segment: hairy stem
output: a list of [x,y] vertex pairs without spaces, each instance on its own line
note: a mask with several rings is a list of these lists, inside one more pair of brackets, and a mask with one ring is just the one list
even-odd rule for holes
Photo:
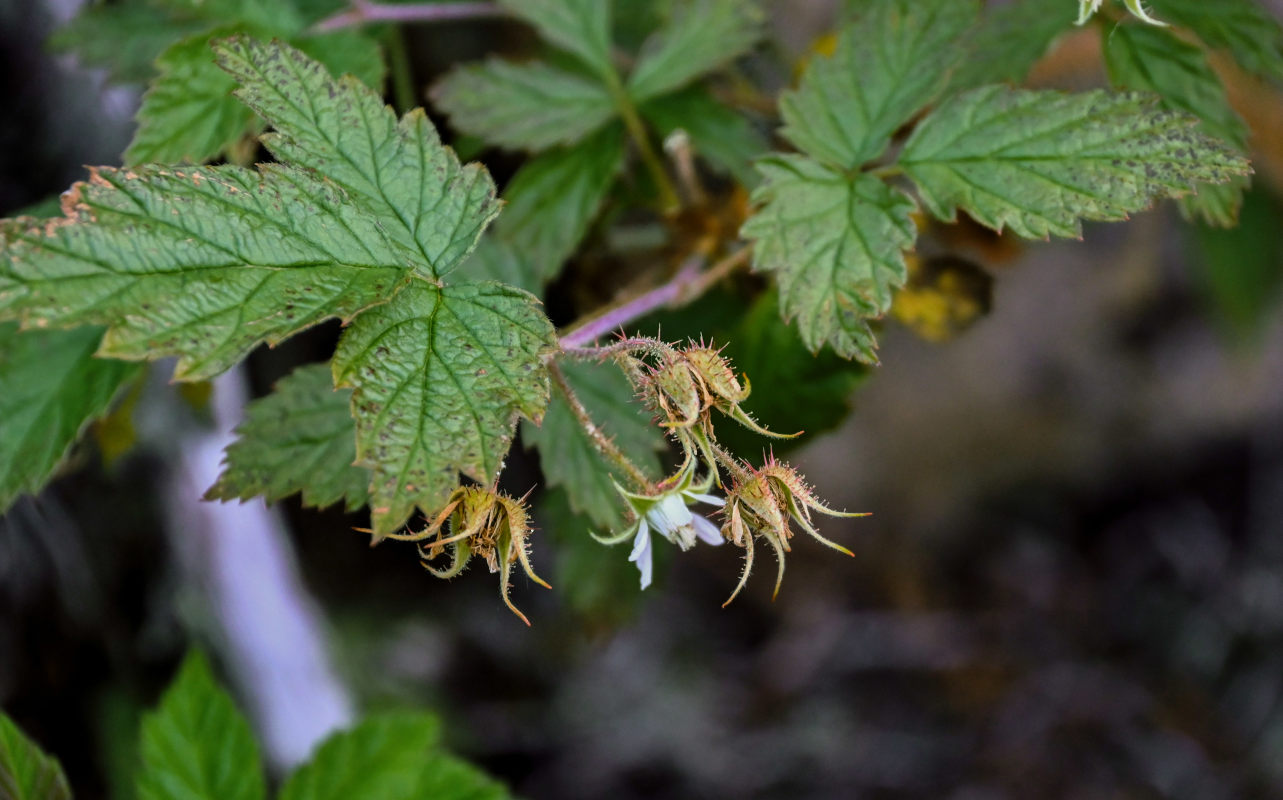
[[569,384],[564,374],[555,362],[550,362],[547,366],[553,384],[562,394],[568,406],[601,455],[626,473],[638,488],[644,489],[650,486],[651,482],[640,468],[635,465],[595,423]]
[[608,348],[590,348],[593,342],[660,308],[685,304],[698,298],[718,282],[748,261],[752,249],[744,247],[706,270],[700,269],[705,259],[700,255],[691,255],[669,281],[643,294],[607,309],[588,320],[575,326],[560,339],[562,351],[581,357],[609,355]]
[[423,3],[387,4],[362,0],[353,0],[349,8],[317,23],[314,30],[323,32],[374,23],[386,22],[399,23],[432,22],[500,17],[507,15],[497,3],[487,2]]

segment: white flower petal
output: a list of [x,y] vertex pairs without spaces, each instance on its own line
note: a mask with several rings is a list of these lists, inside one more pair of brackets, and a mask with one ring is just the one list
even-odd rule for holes
[[643,591],[651,584],[653,577],[653,554],[649,532],[643,527],[639,532],[630,560],[636,563],[640,573],[640,587]]
[[642,552],[648,549],[650,542],[649,529],[644,519],[640,521],[638,532],[634,539],[634,545],[628,561],[636,561]]
[[693,520],[694,529],[699,539],[709,545],[716,546],[723,544],[724,540],[717,526],[702,516],[698,515],[694,515]]
[[692,500],[720,507],[725,506],[725,500],[717,496],[708,494],[692,493],[689,492],[684,495]]

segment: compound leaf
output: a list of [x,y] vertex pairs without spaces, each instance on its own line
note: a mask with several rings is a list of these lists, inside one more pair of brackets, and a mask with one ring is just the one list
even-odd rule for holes
[[572,148],[561,148],[531,159],[516,173],[504,191],[507,208],[496,224],[496,233],[511,244],[533,265],[542,284],[557,276],[566,261],[576,250],[599,211],[623,162],[624,148],[622,133],[618,126],[613,125]]
[[279,160],[314,169],[345,190],[349,204],[375,218],[394,240],[419,253],[416,272],[433,279],[443,278],[465,258],[499,208],[490,176],[480,164],[461,165],[452,150],[442,145],[438,134],[422,109],[414,109],[399,120],[378,94],[349,75],[334,81],[323,66],[291,47],[240,36],[219,43],[215,50],[220,64],[242,84],[236,94],[276,129],[262,139]]
[[58,762],[39,748],[32,740],[28,738],[6,714],[0,711],[0,796],[8,800],[71,800],[72,794],[65,775]]
[[668,25],[651,36],[644,44],[636,66],[629,77],[628,88],[633,99],[640,103],[681,88],[702,75],[736,58],[753,47],[761,35],[762,11],[753,0],[687,0],[680,4]]
[[524,290],[538,296],[542,290],[544,281],[538,268],[525,254],[511,243],[496,236],[492,231],[482,238],[477,247],[456,274],[461,278],[480,281],[489,280],[498,281]]
[[538,420],[548,401],[548,378],[541,359],[556,348],[553,328],[530,294],[498,283],[480,282],[438,287],[416,280],[391,302],[358,316],[341,338],[333,363],[335,385],[353,387],[352,409],[357,422],[357,463],[372,469],[371,498],[374,535],[378,538],[398,529],[416,507],[430,514],[438,510],[458,482],[459,473],[488,484],[504,462],[517,414]]
[[[1182,41],[1166,30],[1147,25],[1122,25],[1114,28],[1105,36],[1105,57],[1111,81],[1117,88],[1158,93],[1165,109],[1190,113],[1200,118],[1202,130],[1245,153],[1248,140],[1248,128],[1230,105],[1225,89],[1200,48]],[[1237,179],[1226,184],[1201,187],[1198,193],[1181,199],[1182,209],[1212,224],[1229,227],[1236,221],[1247,180]]]
[[1221,183],[1250,171],[1244,157],[1196,130],[1194,118],[1157,109],[1155,97],[1097,91],[1078,94],[985,87],[948,100],[922,122],[906,144],[899,163],[916,184],[923,201],[935,216],[952,221],[959,207],[981,223],[997,230],[1008,228],[1022,237],[1080,236],[1081,220],[1118,220],[1149,206],[1156,198],[1188,194],[1197,183]]
[[203,655],[194,651],[185,659],[178,676],[165,693],[157,710],[145,716],[142,723],[139,747],[142,762],[137,785],[139,800],[263,800],[266,794],[258,749],[248,724],[225,691],[218,686]]
[[501,0],[501,4],[508,12],[532,25],[546,41],[575,55],[599,77],[608,80],[617,80],[611,58],[611,3],[604,0]]
[[[563,487],[574,512],[585,515],[602,531],[619,530],[624,522],[621,497],[612,483],[612,475],[626,487],[626,477],[601,456],[559,392],[552,400],[541,425],[526,423],[522,426],[523,442],[538,449],[542,471],[549,487]],[[622,373],[612,364],[583,364],[562,362],[561,367],[568,382],[594,422],[636,464],[650,475],[657,476],[661,466],[656,454],[665,447],[664,439],[651,421],[651,414],[635,401],[633,389]]]
[[886,148],[893,133],[942,91],[950,69],[962,55],[961,38],[977,17],[978,7],[974,0],[879,0],[840,33],[833,56],[816,56],[796,90],[783,93],[779,106],[786,126],[780,132],[801,150],[822,162],[850,170],[880,155]]
[[238,439],[227,448],[222,475],[206,495],[206,499],[245,500],[261,495],[272,502],[301,491],[304,505],[321,509],[342,501],[349,512],[366,504],[371,472],[355,465],[355,425],[350,412],[351,391],[335,390],[329,365],[317,364],[300,368],[279,382],[272,393],[251,403],[237,432]]
[[37,491],[61,463],[88,423],[106,413],[119,390],[141,372],[138,364],[93,357],[103,334],[100,328],[19,331],[15,323],[0,324],[0,385],[6,388],[0,395],[0,513],[21,493]]
[[800,155],[776,155],[757,162],[765,178],[752,197],[759,210],[744,224],[741,235],[754,240],[754,268],[775,273],[780,287],[780,307],[786,319],[795,317],[803,341],[813,353],[829,342],[840,356],[876,363],[875,344],[866,320],[881,316],[890,306],[893,289],[903,284],[907,273],[902,252],[912,246],[917,233],[910,215],[914,207],[910,199],[867,173],[853,177]]
[[440,724],[433,715],[410,713],[372,715],[350,730],[333,734],[320,745],[311,761],[298,769],[287,779],[279,794],[279,800],[349,800],[354,797],[372,800],[414,800],[425,797],[438,798],[436,794],[428,795],[418,792],[425,761],[433,757],[440,740]]
[[454,127],[463,132],[477,136],[492,144],[510,149],[538,151],[558,144],[572,144],[589,135],[615,116],[615,104],[607,88],[595,78],[542,62],[516,63],[492,57],[484,62],[464,65],[453,70],[432,88],[432,101],[448,114]]
[[266,165],[257,170],[227,167],[100,169],[64,197],[66,218],[49,221],[13,219],[0,228],[7,263],[0,261],[0,316],[20,316],[30,325],[65,327],[88,324],[108,325],[100,354],[132,360],[179,356],[174,376],[182,381],[208,378],[228,368],[260,342],[274,343],[330,317],[349,318],[361,310],[389,298],[409,276],[414,255],[387,238],[377,221],[358,212],[338,188],[311,172],[280,165]]

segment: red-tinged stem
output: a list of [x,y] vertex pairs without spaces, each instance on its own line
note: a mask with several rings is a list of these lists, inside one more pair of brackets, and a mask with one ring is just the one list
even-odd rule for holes
[[591,319],[576,325],[559,339],[562,350],[580,356],[596,355],[598,348],[592,348],[592,343],[621,329],[629,323],[663,307],[681,305],[697,298],[749,259],[750,248],[744,247],[707,270],[702,269],[704,258],[697,254],[687,259],[675,275],[667,282],[649,291],[606,310]]
[[501,17],[507,14],[496,2],[486,2],[386,4],[361,0],[353,0],[349,9],[338,13],[318,23],[313,30],[324,32],[373,23],[402,23],[433,22]]

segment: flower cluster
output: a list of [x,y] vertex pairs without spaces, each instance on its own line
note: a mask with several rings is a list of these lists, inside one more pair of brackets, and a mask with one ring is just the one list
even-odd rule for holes
[[[510,575],[514,564],[519,562],[530,579],[547,588],[548,584],[534,573],[528,557],[528,541],[532,532],[527,511],[523,502],[488,488],[471,486],[456,488],[445,507],[425,530],[411,537],[420,541],[436,536],[419,547],[424,567],[436,577],[447,579],[455,577],[464,570],[473,555],[484,558],[491,572],[500,574],[500,591],[505,604],[529,626],[529,621],[509,599]],[[451,562],[444,568],[434,567],[431,562],[443,555],[449,549]]]
[[[1124,0],[1124,4],[1133,15],[1150,24],[1165,27],[1167,24],[1150,16],[1143,6],[1141,0]],[[1077,25],[1083,25],[1097,12],[1102,4],[1103,0],[1079,0],[1079,17],[1077,21]]]
[[697,428],[707,436],[711,431],[710,413],[713,408],[759,434],[780,438],[789,438],[798,434],[783,435],[772,432],[759,425],[740,405],[749,396],[751,388],[746,378],[742,386],[721,349],[701,343],[690,342],[684,350],[657,342],[657,363],[652,367],[631,356],[627,368],[647,404],[663,416],[661,425],[678,433]]

